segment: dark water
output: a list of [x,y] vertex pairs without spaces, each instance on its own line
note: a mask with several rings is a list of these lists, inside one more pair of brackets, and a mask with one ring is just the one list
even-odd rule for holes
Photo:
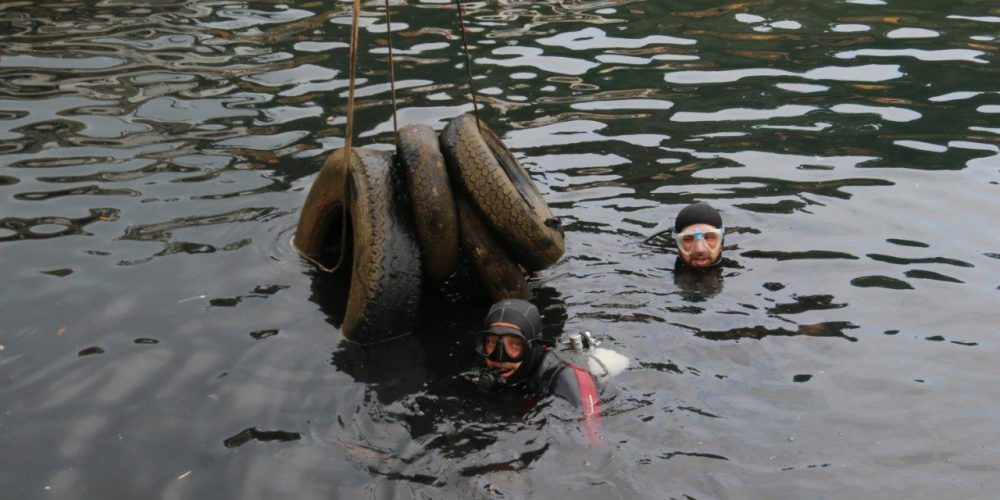
[[[602,418],[606,445],[590,447],[573,412],[556,401],[481,396],[458,377],[473,361],[462,335],[475,327],[488,303],[458,287],[427,296],[418,334],[371,350],[345,345],[335,323],[337,284],[319,278],[289,247],[300,206],[325,153],[343,144],[349,3],[99,2],[0,2],[0,496],[5,499],[210,498],[995,498],[1000,487],[999,313],[1000,75],[997,66],[1000,8],[988,1],[592,2],[564,1],[482,2],[469,5],[470,42],[484,117],[526,164],[567,229],[567,256],[532,282],[551,334],[590,329],[632,360]],[[470,107],[453,5],[394,1],[392,28],[401,122],[442,123]],[[728,227],[726,254],[737,262],[715,283],[673,276],[674,251],[649,235],[667,227],[678,208],[697,199],[721,207]],[[363,14],[357,145],[385,149],[393,142],[382,9],[371,3]]]

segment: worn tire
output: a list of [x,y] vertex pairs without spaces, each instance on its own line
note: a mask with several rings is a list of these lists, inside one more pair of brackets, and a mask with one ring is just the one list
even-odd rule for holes
[[[349,289],[341,330],[347,339],[368,345],[407,334],[416,322],[421,290],[421,269],[419,249],[413,231],[402,190],[402,180],[394,167],[392,154],[387,152],[355,149],[349,157],[341,150],[334,152],[321,171],[307,199],[299,225],[303,240],[296,234],[297,247],[302,252],[316,248],[315,241],[320,241],[319,249],[340,243],[339,236],[327,228],[309,226],[331,220],[336,213],[343,216],[346,209],[350,259]],[[339,173],[341,182],[329,178]],[[343,186],[346,181],[346,190],[336,188]]]
[[430,126],[422,124],[410,124],[399,129],[397,136],[397,154],[404,170],[411,202],[415,230],[420,246],[425,278],[432,284],[440,285],[453,273],[456,265],[459,247],[458,224],[454,200],[444,159],[441,152],[437,133]]
[[475,273],[483,289],[490,298],[495,301],[511,298],[530,299],[531,290],[517,265],[503,248],[464,195],[456,193],[456,204],[460,230],[461,246]]
[[538,270],[553,264],[563,255],[565,248],[562,230],[528,172],[487,126],[468,114],[463,114],[451,120],[441,134],[442,149],[452,175],[457,178],[484,219],[503,239],[514,258],[529,270]]
[[421,262],[418,244],[414,235],[403,193],[403,182],[394,166],[392,153],[362,149],[355,151],[363,168],[353,169],[348,177],[348,186],[353,242],[353,259],[350,290],[342,330],[348,339],[363,343],[373,343],[409,333],[416,322],[421,290]]
[[345,171],[350,170],[353,164],[356,169],[357,155],[346,156],[344,149],[338,149],[328,156],[313,183],[301,210],[293,245],[302,255],[325,271],[331,272],[339,260],[343,238],[345,201]]

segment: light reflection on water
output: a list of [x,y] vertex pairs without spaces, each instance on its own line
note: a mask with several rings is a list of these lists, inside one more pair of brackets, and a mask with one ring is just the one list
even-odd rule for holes
[[[344,144],[350,5],[103,2],[56,6],[0,5],[0,260],[3,264],[0,426],[0,482],[12,497],[233,497],[555,497],[727,498],[868,497],[986,497],[998,487],[996,349],[999,238],[991,231],[1000,181],[996,11],[984,2],[925,2],[915,7],[860,1],[799,3],[513,2],[468,4],[469,35],[483,116],[529,168],[567,231],[567,255],[532,282],[550,334],[587,329],[632,359],[602,420],[607,445],[590,450],[572,413],[557,401],[483,397],[459,377],[474,361],[464,340],[488,304],[456,285],[426,299],[419,334],[372,350],[345,345],[335,327],[343,284],[314,273],[289,245],[302,201],[325,153]],[[410,1],[392,8],[400,123],[423,122],[440,129],[449,118],[471,110],[453,4]],[[674,251],[650,235],[668,227],[679,207],[696,200],[712,202],[724,212],[731,266],[709,279],[673,274]],[[373,4],[363,12],[357,143],[382,150],[393,146],[385,19]]]

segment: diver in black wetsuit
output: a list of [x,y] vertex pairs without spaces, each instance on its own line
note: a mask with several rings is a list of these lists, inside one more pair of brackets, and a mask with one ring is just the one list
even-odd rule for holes
[[528,388],[541,394],[553,394],[568,401],[588,414],[598,411],[601,389],[594,375],[586,369],[564,360],[550,350],[552,342],[544,340],[541,335],[542,323],[538,308],[530,302],[519,299],[509,299],[494,303],[484,321],[484,329],[476,334],[476,349],[482,358],[482,363],[475,383],[484,391],[495,391],[507,388]]

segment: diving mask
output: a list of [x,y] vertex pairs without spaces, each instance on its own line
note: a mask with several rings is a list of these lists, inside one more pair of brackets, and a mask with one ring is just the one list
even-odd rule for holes
[[502,335],[488,333],[480,335],[476,346],[476,351],[484,358],[499,362],[519,362],[527,350],[525,345],[524,338],[519,335]]
[[698,241],[703,241],[709,250],[713,251],[717,249],[721,246],[724,234],[724,228],[715,228],[711,229],[696,229],[673,234],[678,250],[685,255],[692,253],[698,245]]

